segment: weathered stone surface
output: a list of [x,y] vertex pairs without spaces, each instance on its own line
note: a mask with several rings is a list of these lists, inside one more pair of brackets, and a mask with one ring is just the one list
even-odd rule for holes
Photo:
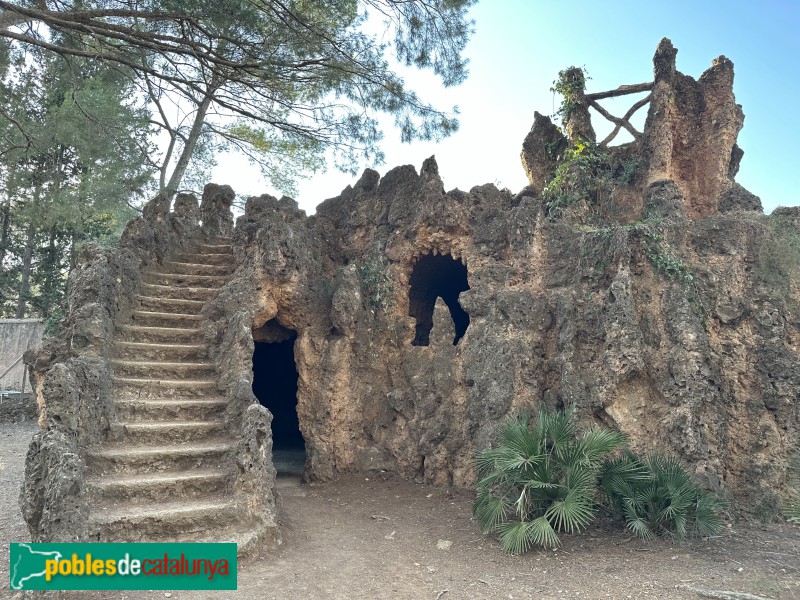
[[231,206],[235,197],[235,193],[231,187],[226,185],[207,184],[204,189],[200,207],[200,211],[204,230],[208,236],[230,236],[233,229],[233,220],[231,212]]
[[88,509],[85,496],[84,477],[84,468],[75,439],[54,430],[37,433],[30,445],[26,461],[25,478],[20,497],[22,512],[31,532],[34,542],[72,542],[85,539],[88,519]]
[[[697,82],[675,70],[675,48],[665,39],[655,55],[653,100],[642,140],[620,150],[644,161],[645,173],[590,205],[558,217],[546,212],[540,193],[557,164],[547,145],[568,143],[540,114],[522,152],[532,186],[515,195],[488,185],[446,192],[433,156],[417,171],[407,164],[380,175],[370,170],[307,218],[291,198],[251,197],[231,234],[236,274],[203,309],[203,331],[219,376],[219,392],[226,400],[226,429],[239,438],[235,459],[239,471],[232,486],[249,502],[249,516],[266,522],[274,516],[274,470],[271,463],[270,413],[260,406],[252,391],[254,341],[294,340],[294,357],[298,375],[297,412],[307,454],[305,478],[319,481],[353,470],[389,470],[419,481],[458,486],[474,484],[473,455],[490,444],[497,424],[509,415],[546,405],[553,410],[574,405],[578,419],[624,430],[637,450],[663,449],[678,454],[702,484],[732,499],[738,510],[771,514],[785,495],[787,462],[800,441],[796,391],[800,383],[798,290],[789,285],[775,290],[758,271],[768,226],[754,199],[732,181],[740,155],[735,144],[743,116],[732,95],[732,64],[721,58]],[[90,251],[74,278],[87,284],[75,290],[63,339],[39,354],[33,369],[50,429],[82,444],[101,436],[111,416],[102,383],[108,355],[103,340],[137,288],[139,262],[164,260],[180,232],[194,235],[190,209],[175,216],[156,201],[144,217],[130,224],[120,251]],[[80,514],[80,464],[43,469],[50,456],[42,444],[32,446],[30,461],[32,486],[22,502],[38,537],[60,534],[61,529],[38,515],[46,501],[36,489],[75,480],[72,514]],[[200,208],[204,227],[215,236],[231,232],[230,187],[208,185]],[[435,295],[411,288],[422,257],[444,257],[425,281],[444,285]],[[467,286],[458,287],[446,264],[466,266]],[[459,326],[459,308],[468,313],[468,325],[454,345]],[[427,339],[418,338],[419,322],[431,327]],[[796,209],[775,213],[800,222]]]
[[684,202],[685,200],[683,195],[674,181],[667,179],[652,182],[645,190],[645,204],[644,211],[647,216],[653,216],[658,218],[675,219],[686,219]]
[[558,165],[557,157],[561,155],[568,145],[567,139],[548,117],[535,112],[533,125],[531,130],[525,138],[522,149],[521,158],[523,166],[529,181],[534,196],[540,194],[547,182],[551,179]]
[[760,198],[747,190],[738,183],[734,183],[730,188],[721,195],[719,205],[719,209],[721,213],[744,211],[749,211],[764,212]]
[[[132,220],[127,226],[117,248],[107,248],[91,244],[82,247],[68,283],[65,315],[58,337],[45,338],[42,348],[26,353],[25,362],[29,368],[39,410],[39,423],[44,431],[32,441],[26,461],[28,474],[20,500],[23,514],[35,540],[60,541],[85,538],[87,531],[83,453],[85,449],[105,440],[115,418],[110,363],[116,324],[125,321],[132,311],[141,286],[140,272],[176,255],[200,238],[197,203],[193,196],[178,196],[174,212],[169,212],[169,200],[160,194],[144,207],[143,216]],[[216,206],[225,203],[215,199],[209,205]]]
[[[645,247],[656,243],[633,226],[612,223],[595,232],[568,221],[551,222],[542,217],[541,201],[532,195],[507,196],[490,185],[446,193],[430,164],[424,174],[405,167],[391,171],[376,185],[369,171],[358,184],[323,204],[311,218],[274,210],[255,220],[252,208],[238,224],[235,237],[241,273],[206,310],[223,341],[235,331],[242,347],[235,359],[225,342],[219,344],[222,370],[246,374],[251,364],[246,330],[259,337],[270,319],[298,333],[294,354],[299,375],[298,412],[308,451],[307,478],[326,479],[349,470],[385,469],[438,484],[469,485],[473,480],[471,456],[490,442],[495,425],[509,414],[545,403],[552,408],[575,405],[580,419],[625,430],[640,451],[657,447],[677,453],[705,484],[732,498],[742,510],[774,505],[780,492],[786,449],[797,441],[797,422],[776,415],[792,406],[785,397],[755,391],[771,384],[756,365],[776,362],[789,383],[800,373],[800,365],[785,332],[760,331],[757,300],[765,291],[747,270],[764,236],[760,217],[719,216],[687,221],[681,188],[671,180],[655,182],[640,191],[646,214],[664,219],[660,241],[696,275],[697,291],[663,277],[646,258]],[[453,323],[441,298],[435,303],[429,346],[412,346],[415,322],[409,315],[411,273],[418,258],[430,253],[457,256],[467,265],[470,290],[458,297],[471,319],[463,339],[452,345]],[[386,303],[373,305],[357,265],[379,257],[392,292]],[[775,350],[758,363],[766,338]]]
[[664,38],[657,49],[654,59],[655,80],[643,140],[643,146],[649,161],[648,183],[665,179],[673,179],[685,198],[685,212],[691,219],[711,215],[719,211],[720,196],[729,190],[741,156],[737,151],[736,140],[744,119],[741,106],[736,104],[732,88],[734,72],[732,62],[723,55],[714,60],[711,67],[696,80],[675,70],[676,50],[668,39]]

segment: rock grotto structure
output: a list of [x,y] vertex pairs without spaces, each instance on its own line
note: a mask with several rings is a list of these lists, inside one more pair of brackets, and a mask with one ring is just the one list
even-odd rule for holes
[[[127,228],[118,248],[85,247],[70,282],[69,303],[61,335],[27,358],[38,393],[42,430],[31,443],[20,505],[35,540],[182,538],[236,539],[248,545],[275,537],[273,440],[305,446],[305,478],[324,481],[346,471],[384,470],[437,485],[470,486],[473,482],[472,456],[489,445],[497,422],[518,411],[575,405],[578,418],[623,430],[638,450],[658,447],[678,454],[701,484],[733,500],[735,508],[748,514],[775,515],[788,492],[785,474],[797,454],[800,322],[793,259],[781,255],[780,235],[795,234],[800,213],[788,208],[765,218],[759,199],[733,181],[743,152],[735,144],[744,116],[732,93],[733,63],[721,56],[697,81],[675,70],[675,49],[664,39],[655,54],[654,82],[631,87],[650,92],[646,125],[640,134],[623,118],[613,122],[633,132],[636,141],[615,148],[593,147],[605,167],[588,173],[579,144],[595,137],[588,111],[604,96],[575,88],[566,136],[538,112],[521,154],[531,184],[516,195],[491,185],[446,192],[434,159],[380,174],[368,168],[357,182],[307,216],[291,198],[252,197],[233,226],[231,187],[207,185],[200,205],[193,196],[179,195],[173,209],[158,197]],[[256,387],[288,389],[286,404],[267,410],[254,394],[254,355]]]

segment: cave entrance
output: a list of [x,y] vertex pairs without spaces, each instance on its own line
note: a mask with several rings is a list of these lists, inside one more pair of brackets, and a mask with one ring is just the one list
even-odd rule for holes
[[279,475],[302,475],[305,464],[305,442],[300,430],[297,409],[298,373],[295,365],[294,348],[297,332],[284,327],[273,318],[263,326],[253,330],[254,343],[253,364],[253,382],[252,389],[259,402],[272,413],[273,463]]
[[409,315],[416,319],[416,331],[412,345],[427,347],[433,323],[433,313],[437,297],[441,297],[447,306],[455,326],[455,336],[452,344],[457,344],[466,331],[470,321],[469,315],[461,306],[458,299],[461,292],[469,290],[467,268],[461,260],[456,260],[449,254],[435,255],[430,253],[420,257],[414,267],[410,278],[409,305]]

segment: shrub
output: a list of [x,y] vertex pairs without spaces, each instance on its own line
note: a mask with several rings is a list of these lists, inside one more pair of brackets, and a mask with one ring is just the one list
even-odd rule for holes
[[628,529],[638,537],[648,540],[657,535],[669,534],[681,539],[692,533],[704,536],[712,535],[719,532],[723,526],[722,511],[728,504],[709,492],[702,492],[675,458],[659,453],[652,453],[644,460],[629,452],[621,457],[608,461],[601,475],[601,486],[616,511],[625,521]]
[[480,452],[475,459],[479,479],[473,513],[484,533],[499,533],[501,550],[513,554],[525,552],[533,546],[554,547],[560,543],[558,533],[583,531],[594,516],[598,477],[605,457],[624,445],[625,439],[621,433],[606,429],[593,428],[580,435],[572,417],[572,409],[562,413],[552,413],[542,410],[533,424],[527,416],[506,419],[498,428],[498,447]]
[[542,195],[546,202],[548,213],[551,217],[557,216],[566,208],[584,200],[591,205],[600,204],[609,197],[615,186],[630,185],[635,180],[643,162],[637,156],[617,150],[613,151],[603,148],[592,142],[580,139],[573,142],[573,146],[564,150],[563,160],[556,169],[553,177],[544,188]]
[[598,496],[605,495],[614,515],[625,521],[627,528],[638,537],[648,540],[658,535],[668,534],[680,539],[690,534],[705,536],[717,533],[723,527],[722,511],[728,504],[709,492],[701,491],[676,459],[656,452],[643,459],[625,449],[626,439],[621,432],[594,427],[581,433],[572,418],[574,410],[552,413],[542,409],[533,422],[526,416],[508,418],[497,427],[497,446],[478,453],[475,460],[478,481],[473,513],[483,532],[499,534],[500,546],[505,553],[520,554],[534,546],[555,547],[560,543],[559,534],[583,531],[596,515]]

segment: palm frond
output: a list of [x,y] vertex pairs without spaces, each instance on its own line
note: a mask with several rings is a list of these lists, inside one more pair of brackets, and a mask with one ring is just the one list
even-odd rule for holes
[[529,538],[532,544],[545,548],[553,548],[561,544],[558,536],[548,520],[543,516],[529,522],[527,529]]
[[619,449],[625,445],[627,441],[626,436],[622,433],[614,430],[597,428],[587,430],[577,445],[578,453],[583,460],[591,464],[597,463],[599,459]]
[[591,500],[578,490],[573,489],[568,493],[564,499],[553,503],[544,515],[551,523],[555,530],[561,532],[565,531],[571,533],[576,533],[586,528],[594,515]]
[[503,551],[510,554],[517,555],[525,552],[530,549],[531,545],[534,543],[529,533],[529,528],[530,522],[522,521],[511,521],[500,524],[498,528],[500,535],[500,546]]
[[653,539],[654,535],[647,522],[640,518],[637,518],[628,520],[626,524],[629,530],[637,537],[646,541]]
[[499,498],[488,494],[480,494],[473,503],[473,514],[478,522],[483,533],[491,533],[497,530],[498,525],[503,522],[507,515],[511,510],[511,505],[506,498]]
[[552,453],[561,458],[571,450],[572,443],[577,435],[577,427],[573,420],[574,407],[570,407],[562,412],[540,414],[539,420],[544,419],[547,442],[550,444]]
[[729,504],[725,501],[708,492],[704,492],[699,495],[695,508],[694,523],[694,528],[698,535],[703,536],[709,536],[718,534],[723,529],[724,523],[721,512],[727,508]]

